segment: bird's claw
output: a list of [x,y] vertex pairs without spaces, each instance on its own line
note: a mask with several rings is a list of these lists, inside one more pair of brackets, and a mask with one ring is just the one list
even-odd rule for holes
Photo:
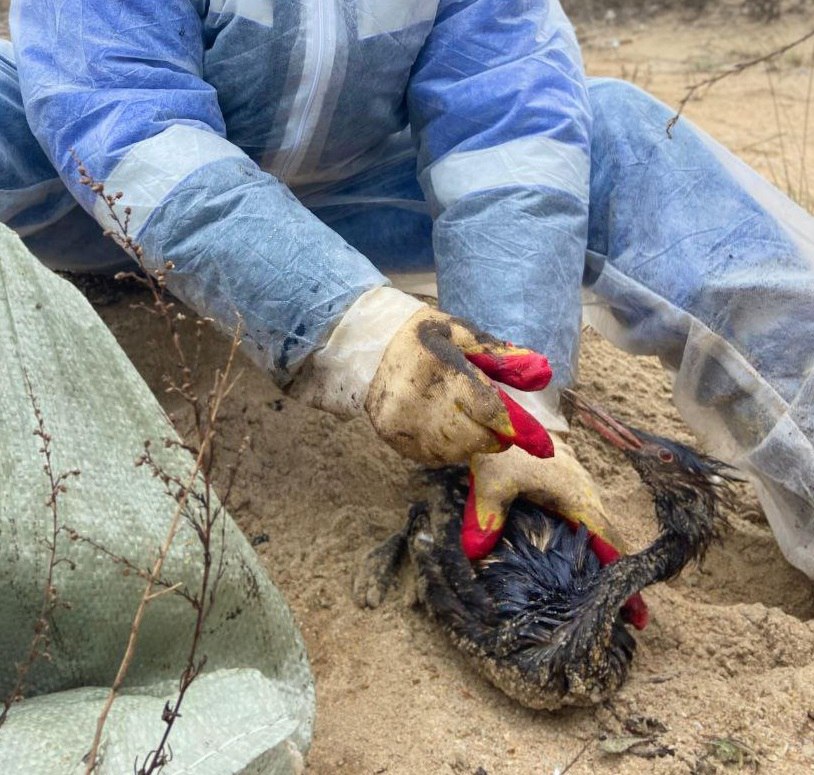
[[406,530],[394,534],[359,560],[355,570],[352,586],[352,598],[359,608],[378,608],[394,582],[405,553],[407,537]]

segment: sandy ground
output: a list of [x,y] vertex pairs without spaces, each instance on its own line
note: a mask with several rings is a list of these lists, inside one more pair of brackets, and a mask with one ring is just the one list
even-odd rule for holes
[[[653,624],[641,634],[631,679],[613,700],[601,708],[553,713],[525,711],[477,676],[421,611],[408,604],[408,579],[376,612],[356,609],[349,594],[355,559],[404,522],[410,468],[378,440],[363,420],[344,423],[286,398],[249,366],[225,411],[223,463],[227,464],[245,433],[251,433],[252,447],[240,473],[231,512],[249,536],[268,536],[257,548],[271,576],[286,594],[304,633],[317,683],[319,709],[314,743],[308,759],[309,773],[381,774],[434,773],[554,773],[575,760],[568,773],[700,773],[751,770],[756,756],[764,773],[814,772],[814,597],[811,583],[782,560],[754,497],[745,489],[725,541],[711,550],[703,569],[691,569],[675,582],[646,591]],[[724,64],[753,56],[800,34],[801,16],[767,27],[732,18],[700,24],[673,17],[620,27],[610,23],[579,26],[589,72],[629,78],[675,106],[689,85]],[[724,82],[688,106],[687,114],[784,188],[800,191],[803,107],[813,52],[811,45],[786,55],[768,74],[763,66]],[[669,403],[670,385],[655,361],[625,357],[586,330],[581,365],[582,389],[624,417],[641,425],[686,440],[691,438]],[[623,460],[577,429],[574,443],[580,456],[601,485],[608,509],[633,546],[652,529],[652,506]],[[161,376],[168,367],[159,330],[123,300],[98,308],[146,379],[161,395]],[[653,759],[602,752],[602,736],[616,737],[647,727],[670,752]],[[204,364],[218,364],[226,350],[213,336],[203,352]],[[744,744],[740,749],[716,742],[730,737]]]

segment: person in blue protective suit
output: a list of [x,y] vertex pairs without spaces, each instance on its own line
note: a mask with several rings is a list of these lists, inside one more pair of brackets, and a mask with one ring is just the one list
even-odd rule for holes
[[[18,231],[44,262],[61,269],[105,271],[126,258],[97,247],[110,220],[103,202],[79,181],[76,158],[130,209],[130,228],[152,268],[172,264],[167,284],[180,299],[227,327],[242,319],[250,356],[292,393],[339,415],[367,413],[382,437],[403,453],[435,464],[469,458],[474,484],[467,510],[467,552],[476,557],[494,544],[507,505],[517,492],[536,493],[568,516],[602,515],[595,489],[566,444],[558,392],[574,381],[584,286],[589,321],[630,352],[656,354],[675,375],[675,402],[710,449],[750,474],[788,560],[814,577],[814,384],[809,373],[814,357],[814,220],[684,120],[667,138],[668,109],[632,86],[612,79],[585,79],[574,32],[557,1],[471,0],[43,0],[12,4],[12,45],[0,47],[0,219]],[[532,355],[499,345],[449,320],[450,313],[497,337],[548,355],[554,378],[545,392],[509,392],[550,429],[558,454],[549,461],[534,456],[551,452],[536,429],[526,451],[505,444],[520,437],[487,377],[470,365],[481,347],[493,376],[512,381],[495,363]],[[440,312],[430,311],[388,284],[384,274],[405,274],[435,269]],[[520,388],[544,384],[519,379]]]

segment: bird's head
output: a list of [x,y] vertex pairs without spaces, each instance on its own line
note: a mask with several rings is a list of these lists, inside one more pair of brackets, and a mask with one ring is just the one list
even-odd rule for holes
[[697,557],[701,557],[716,528],[716,522],[724,521],[719,512],[719,506],[731,507],[734,495],[731,486],[732,482],[741,480],[729,465],[715,458],[699,452],[684,444],[652,434],[622,422],[570,390],[565,390],[564,398],[580,421],[626,455],[644,483],[651,491],[655,500],[657,516],[663,529],[671,529],[687,533],[705,532],[709,534],[706,539],[700,536]]

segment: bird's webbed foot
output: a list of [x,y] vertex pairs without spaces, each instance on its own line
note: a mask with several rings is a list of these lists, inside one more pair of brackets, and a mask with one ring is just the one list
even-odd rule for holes
[[394,583],[407,550],[407,526],[395,533],[365,555],[357,564],[353,578],[352,591],[353,601],[361,608],[377,608],[383,601],[387,593]]

